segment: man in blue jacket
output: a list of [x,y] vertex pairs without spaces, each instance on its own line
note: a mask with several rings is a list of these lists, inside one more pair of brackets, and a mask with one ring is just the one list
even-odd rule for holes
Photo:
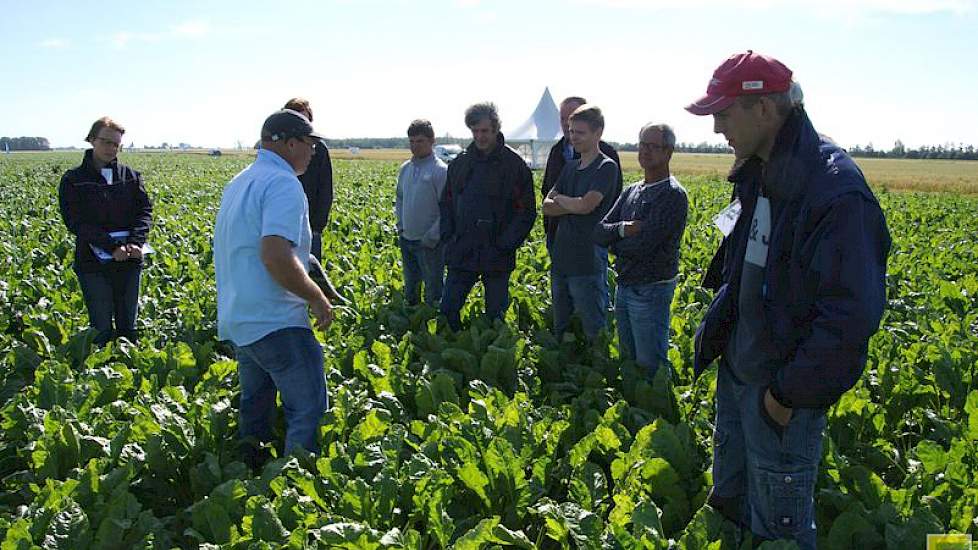
[[502,320],[509,303],[508,285],[510,276],[515,267],[516,252],[530,233],[536,215],[532,174],[521,157],[505,144],[496,107],[493,103],[478,103],[469,107],[465,114],[465,123],[472,133],[473,141],[448,167],[446,185],[440,201],[441,240],[445,245],[445,262],[448,269],[441,306],[451,328],[456,331],[461,327],[460,311],[470,291],[479,279],[483,281],[487,316]]
[[714,131],[724,135],[737,157],[729,178],[734,184],[734,201],[724,217],[735,223],[717,223],[726,236],[707,274],[706,286],[718,291],[696,333],[694,366],[697,376],[719,357],[713,473],[714,484],[708,503],[762,539],[792,539],[805,549],[816,548],[813,498],[827,409],[858,381],[866,362],[868,341],[878,328],[885,304],[885,268],[891,242],[883,213],[858,167],[842,149],[815,131],[802,104],[801,93],[788,68],[775,59],[750,51],[732,56],[715,71],[704,97],[685,108],[695,115],[714,115]]

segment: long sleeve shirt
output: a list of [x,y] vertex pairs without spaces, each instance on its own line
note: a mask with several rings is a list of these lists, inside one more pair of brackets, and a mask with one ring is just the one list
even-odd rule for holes
[[[619,284],[627,285],[647,283],[671,279],[678,274],[679,249],[686,222],[688,210],[688,200],[686,191],[674,177],[653,183],[637,183],[625,189],[615,204],[594,230],[595,243],[607,247],[615,256],[615,266]],[[638,235],[624,237],[622,227],[624,221],[639,221],[641,225]]]
[[440,241],[440,214],[439,201],[445,186],[448,165],[433,155],[422,159],[412,159],[403,163],[399,171],[396,193],[395,206],[399,233],[407,240],[421,241],[424,246],[433,247]]

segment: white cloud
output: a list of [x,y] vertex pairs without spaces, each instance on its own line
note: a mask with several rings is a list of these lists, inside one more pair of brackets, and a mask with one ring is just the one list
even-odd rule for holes
[[49,38],[40,42],[40,46],[44,48],[56,49],[61,48],[67,47],[70,43],[66,40],[61,38]]
[[978,0],[825,0],[818,2],[811,2],[795,0],[738,0],[734,3],[727,0],[686,0],[681,2],[658,0],[578,0],[579,2],[589,4],[598,4],[608,7],[646,9],[656,11],[677,11],[700,10],[714,8],[732,8],[762,10],[780,8],[827,13],[838,9],[836,13],[883,14],[913,14],[917,15],[943,13],[961,14],[974,12],[978,6]]
[[211,27],[206,21],[196,20],[189,20],[173,26],[167,31],[146,32],[142,31],[138,32],[122,31],[115,33],[107,40],[121,50],[133,42],[150,43],[156,43],[166,40],[172,40],[201,37],[211,32]]
[[172,34],[179,36],[190,36],[194,37],[206,35],[210,30],[210,26],[206,21],[196,20],[188,20],[172,28]]
[[128,46],[131,42],[152,43],[160,42],[166,36],[162,33],[136,32],[121,31],[112,35],[108,40],[117,48],[122,49]]
[[133,36],[131,33],[123,31],[116,33],[111,37],[111,41],[116,47],[121,48],[126,47]]
[[978,3],[974,0],[851,0],[847,2],[840,2],[843,6],[848,5],[865,12],[884,13],[915,14],[946,13],[961,14],[973,12]]

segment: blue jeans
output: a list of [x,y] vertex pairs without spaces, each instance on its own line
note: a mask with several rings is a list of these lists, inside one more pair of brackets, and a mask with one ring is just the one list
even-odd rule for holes
[[399,241],[403,267],[405,299],[409,305],[417,305],[420,301],[420,288],[423,282],[425,303],[437,309],[443,292],[444,274],[444,246],[440,243],[433,248],[429,248],[422,245],[421,241],[406,239],[400,236]]
[[585,335],[592,340],[606,324],[606,295],[602,291],[602,281],[607,284],[606,275],[603,271],[597,274],[578,276],[570,276],[551,273],[552,281],[551,285],[554,320],[554,332],[559,338],[569,326],[572,314],[576,313],[581,319]]
[[138,312],[138,300],[142,266],[120,263],[120,265],[113,264],[104,271],[88,273],[76,272],[89,318],[90,326],[97,330],[97,334],[94,343],[102,346],[114,337],[125,337],[134,342],[136,338],[135,324]]
[[600,268],[600,289],[603,302],[602,306],[605,311],[609,310],[610,300],[610,292],[608,280],[609,262],[609,258],[608,249],[600,246],[595,246],[595,252]]
[[814,550],[816,546],[816,532],[814,510],[814,491],[821,454],[823,431],[827,422],[825,409],[796,408],[786,428],[778,426],[762,408],[766,386],[746,385],[735,378],[728,365],[721,362],[717,377],[716,402],[717,412],[714,436],[713,476],[714,486],[709,502],[715,507],[737,510],[740,517],[730,518],[749,526],[754,535],[767,539],[794,539],[801,548]]
[[511,272],[506,271],[498,272],[479,272],[449,268],[447,274],[441,305],[441,312],[446,316],[448,323],[452,330],[457,331],[461,328],[460,311],[468,295],[477,281],[481,278],[485,289],[486,315],[492,319],[503,319],[509,304],[509,296],[508,289]]
[[676,285],[674,280],[632,285],[618,284],[616,291],[615,311],[618,328],[619,342],[619,353],[623,358],[632,359],[648,370],[650,378],[654,377],[660,365],[668,363],[668,347],[670,328],[670,309]]
[[263,442],[271,439],[271,425],[276,403],[276,391],[280,394],[286,421],[285,453],[298,446],[316,454],[319,450],[319,427],[327,406],[327,399],[322,348],[309,328],[291,327],[272,332],[254,343],[244,346],[235,346],[241,391],[239,436],[243,439],[251,437]]

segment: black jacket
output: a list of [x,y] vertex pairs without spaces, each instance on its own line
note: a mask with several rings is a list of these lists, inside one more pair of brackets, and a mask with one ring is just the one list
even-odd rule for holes
[[446,185],[439,204],[442,242],[446,243],[445,257],[448,268],[480,272],[511,271],[515,268],[516,251],[529,235],[536,215],[532,173],[519,155],[505,144],[503,135],[499,132],[496,147],[487,155],[482,155],[473,143],[448,166]]
[[316,144],[314,154],[305,173],[299,177],[308,201],[310,226],[313,232],[321,233],[327,224],[333,200],[333,178],[331,161],[326,143],[321,141]]
[[[79,272],[98,272],[115,267],[116,262],[101,263],[92,251],[90,244],[111,252],[123,244],[115,241],[109,236],[110,232],[127,230],[131,233],[124,242],[141,245],[146,242],[152,220],[152,206],[145,189],[141,175],[133,169],[114,160],[105,167],[113,170],[113,184],[109,185],[94,164],[91,150],[87,150],[81,165],[66,172],[61,180],[59,188],[59,203],[61,215],[68,230],[76,236],[75,267]],[[141,260],[132,259],[126,263],[140,264]]]
[[[541,203],[556,183],[566,162],[562,152],[567,139],[563,136],[550,150],[545,169],[541,191]],[[615,196],[620,196],[623,189],[623,177],[620,159],[616,150],[607,142],[599,141],[599,150],[614,161],[618,167],[618,178]],[[544,215],[543,222],[548,244],[552,242],[557,226],[557,220]],[[580,158],[580,154],[574,150],[574,159]]]
[[883,213],[858,167],[842,149],[816,133],[803,109],[796,109],[780,131],[766,170],[756,156],[736,166],[729,179],[735,184],[735,196],[741,200],[742,212],[730,236],[723,241],[704,284],[719,289],[695,334],[694,373],[698,375],[725,352],[738,316],[739,291],[746,245],[760,186],[791,185],[790,193],[776,219],[772,219],[771,237],[762,290],[765,332],[781,355],[780,366],[769,389],[780,403],[793,407],[829,407],[857,382],[866,364],[869,338],[877,331],[886,302],[885,285],[886,263],[891,242]]

